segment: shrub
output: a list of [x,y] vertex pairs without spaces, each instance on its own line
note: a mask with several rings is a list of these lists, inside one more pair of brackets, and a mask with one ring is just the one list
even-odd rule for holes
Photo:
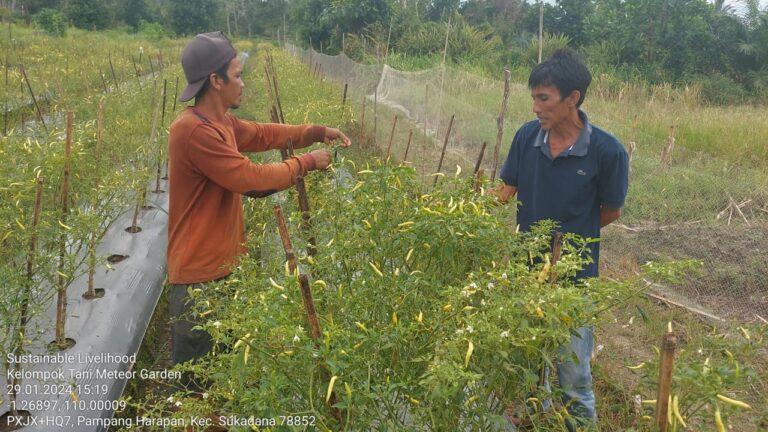
[[145,20],[141,19],[139,22],[138,29],[139,34],[148,39],[155,41],[161,40],[166,36],[165,31],[159,23],[155,22],[149,22]]
[[707,76],[697,76],[692,79],[693,83],[701,86],[701,96],[704,102],[717,105],[733,105],[742,103],[747,99],[748,95],[744,88],[727,76],[720,74],[714,74]]
[[66,20],[63,14],[54,9],[44,8],[33,16],[33,21],[38,28],[49,35],[63,37],[66,32]]

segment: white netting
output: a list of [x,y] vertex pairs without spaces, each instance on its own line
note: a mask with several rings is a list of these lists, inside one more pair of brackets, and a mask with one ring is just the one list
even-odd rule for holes
[[[690,101],[688,91],[676,92],[669,87],[652,88],[650,93],[639,93],[631,88],[612,89],[598,77],[584,106],[592,122],[615,134],[625,144],[635,143],[637,150],[632,154],[630,188],[622,219],[604,230],[601,263],[603,275],[621,277],[633,275],[644,262],[692,259],[703,263],[703,274],[670,286],[655,286],[656,293],[668,299],[728,320],[751,321],[768,316],[768,253],[768,174],[764,168],[768,157],[768,143],[755,142],[754,137],[768,137],[768,125],[758,109],[735,107],[725,110],[701,107]],[[455,115],[442,172],[454,173],[456,164],[472,172],[483,142],[487,144],[482,166],[490,174],[504,87],[503,81],[484,78],[448,66],[415,72],[398,71],[386,65],[382,67],[361,65],[343,55],[329,56],[288,46],[288,50],[305,61],[316,74],[347,85],[357,104],[366,103],[357,119],[365,118],[360,144],[370,143],[397,160],[403,160],[410,132],[414,132],[406,159],[427,176],[436,171],[450,116]],[[512,82],[497,170],[503,161],[516,128],[532,118],[530,93],[525,85]],[[659,162],[672,124],[678,123],[679,134],[669,164]],[[717,147],[721,142],[706,133],[731,137],[740,156]],[[399,119],[393,134],[392,129],[395,114]],[[730,120],[718,129],[723,120],[726,113]],[[694,113],[680,113],[681,107]]]

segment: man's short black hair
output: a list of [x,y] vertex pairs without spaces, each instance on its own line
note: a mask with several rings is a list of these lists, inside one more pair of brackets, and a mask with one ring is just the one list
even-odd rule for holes
[[538,86],[553,86],[559,90],[562,99],[570,95],[572,91],[577,90],[580,92],[580,98],[576,107],[580,107],[584,100],[587,89],[591,82],[591,74],[581,58],[577,53],[567,48],[563,48],[556,51],[545,61],[537,65],[531,72],[528,82],[528,87],[531,89]]
[[[224,83],[228,83],[229,79],[227,74],[231,61],[230,59],[222,66],[214,72],[218,76],[222,79]],[[210,74],[200,89],[195,96],[195,104],[199,101],[208,90],[210,86]]]

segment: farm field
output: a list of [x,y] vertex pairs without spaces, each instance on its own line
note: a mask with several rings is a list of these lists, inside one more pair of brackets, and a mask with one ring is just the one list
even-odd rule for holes
[[[414,122],[410,162],[400,163],[410,131],[404,118],[392,134],[393,107],[378,106],[374,128],[370,100],[363,120],[362,96],[351,92],[343,102],[342,86],[270,44],[241,40],[235,46],[249,54],[245,66],[246,95],[238,116],[266,122],[270,103],[264,84],[264,54],[272,53],[280,80],[281,104],[287,123],[323,123],[349,132],[354,147],[335,150],[334,168],[308,177],[312,227],[303,226],[294,190],[246,203],[249,255],[231,277],[194,294],[206,327],[219,346],[203,364],[180,366],[211,383],[207,393],[175,392],[167,380],[133,380],[123,396],[127,406],[115,418],[181,419],[214,413],[268,424],[263,430],[504,430],[503,407],[549,396],[536,386],[541,368],[554,360],[558,348],[580,324],[597,325],[595,373],[601,431],[652,430],[653,404],[634,402],[655,399],[659,360],[655,350],[670,321],[679,341],[672,389],[681,415],[670,420],[676,430],[715,430],[715,411],[734,431],[764,430],[768,421],[768,380],[765,350],[768,327],[759,321],[768,308],[765,262],[768,181],[765,173],[768,132],[764,107],[704,108],[684,90],[597,87],[585,107],[593,120],[625,141],[637,142],[627,209],[621,225],[605,230],[604,280],[578,286],[564,278],[579,266],[578,242],[566,248],[558,264],[544,267],[550,252],[543,238],[549,227],[533,233],[514,233],[512,207],[499,207],[483,191],[492,186],[486,178],[476,193],[472,170],[479,148],[452,149],[439,177],[433,175],[441,143]],[[176,59],[184,40],[165,40],[158,45],[137,38],[82,32],[89,50],[70,39],[50,39],[15,26],[18,64],[27,63],[28,79],[14,75],[2,149],[2,272],[9,288],[2,293],[3,352],[44,350],[48,342],[21,328],[22,315],[40,316],[75,276],[109,264],[87,251],[116,216],[142,206],[158,173],[164,174],[166,127],[182,106],[174,102],[177,78],[184,79]],[[167,301],[161,297],[135,368],[168,368]],[[318,336],[307,322],[298,275],[288,267],[273,210],[278,204],[285,215],[300,270],[311,286],[321,329]],[[505,145],[516,127],[530,117],[528,91],[518,83],[511,91]],[[680,295],[689,308],[704,308],[726,321],[705,320],[698,314],[644,296],[650,282]],[[497,115],[502,89],[465,96],[457,82],[453,97],[492,117]],[[530,416],[537,430],[563,430],[564,408],[558,404],[547,414]],[[664,169],[657,164],[671,124],[677,125],[672,163]],[[71,159],[65,158],[66,111],[74,111]],[[41,94],[42,131],[28,87],[22,98],[19,82]],[[39,219],[34,218],[36,184],[45,178]],[[717,398],[718,394],[749,403],[750,410]],[[256,161],[278,161],[278,153],[255,157]],[[63,196],[66,166],[71,190]],[[318,252],[308,255],[310,237]],[[269,428],[269,421],[291,422]],[[69,210],[62,214],[62,196]],[[32,238],[38,246],[29,254]]]

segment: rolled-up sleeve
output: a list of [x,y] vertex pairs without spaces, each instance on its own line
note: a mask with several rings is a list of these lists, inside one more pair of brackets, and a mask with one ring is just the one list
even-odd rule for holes
[[598,196],[601,206],[609,208],[619,209],[623,207],[627,195],[628,187],[628,156],[625,150],[619,144],[607,151],[599,159]]

